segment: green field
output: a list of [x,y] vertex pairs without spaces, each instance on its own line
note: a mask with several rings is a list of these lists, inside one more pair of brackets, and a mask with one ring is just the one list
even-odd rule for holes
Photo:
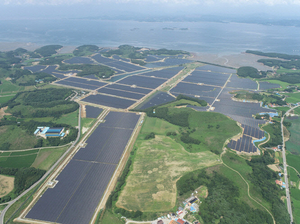
[[278,74],[287,73],[299,73],[300,71],[300,70],[296,70],[286,69],[281,67],[281,68],[276,70],[277,75]]
[[113,214],[109,211],[106,210],[102,218],[103,219],[96,224],[123,224],[125,223],[123,218],[123,221],[118,218]]
[[[295,193],[291,190],[291,193],[292,197],[291,195],[292,203],[293,203],[292,206],[293,212],[294,222],[295,224],[299,224],[300,222],[300,200],[296,200],[295,197],[294,199]],[[299,194],[300,190],[298,190],[299,192],[295,194],[300,195]]]
[[294,155],[289,153],[289,154],[286,155],[287,163],[288,165],[294,167],[300,174],[300,156],[298,155]]
[[82,135],[90,128],[95,124],[96,120],[97,119],[91,118],[81,118],[81,133]]
[[37,156],[37,153],[28,155],[20,156],[14,156],[4,157],[0,157],[0,167],[8,167],[15,168],[30,167],[35,160]]
[[25,130],[22,129],[22,128],[15,125],[12,125],[8,126],[1,126],[0,129],[0,141],[2,145],[5,143],[10,144],[9,150],[16,150],[33,148],[37,141],[37,138],[32,134],[34,133],[29,133]]
[[31,166],[37,168],[45,170],[48,170],[63,154],[70,146],[68,145],[69,146],[53,148],[49,149],[41,149],[37,155],[37,156],[35,160],[32,164]]
[[6,96],[0,96],[0,104],[5,103],[14,97],[16,95],[10,95]]
[[0,84],[0,93],[13,92],[21,91],[25,89],[24,88],[23,86],[19,86],[14,84],[9,81],[2,79],[1,82],[2,80],[2,84]]
[[286,102],[291,103],[296,103],[300,102],[300,92],[295,92],[297,93],[285,93],[284,95],[290,96],[286,98]]
[[286,142],[286,148],[291,152],[296,154],[300,154],[300,146],[299,148],[300,142],[300,120],[299,118],[297,119],[290,120],[292,119],[286,119],[286,121],[288,121],[292,123],[292,124],[288,129],[289,133],[290,131],[290,136],[289,141]]
[[52,122],[66,124],[70,125],[74,127],[78,125],[78,110],[75,111],[71,113],[62,115],[60,118],[52,120],[54,121]]

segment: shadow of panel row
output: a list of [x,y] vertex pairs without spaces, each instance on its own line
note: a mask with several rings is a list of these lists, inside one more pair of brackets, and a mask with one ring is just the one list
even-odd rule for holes
[[231,140],[229,144],[227,146],[230,148],[239,152],[245,152],[250,153],[257,152],[257,148],[253,145],[252,141],[252,137],[247,136],[243,135],[242,138],[238,139],[237,141]]
[[159,86],[165,82],[167,81],[165,79],[161,79],[149,77],[136,75],[132,75],[134,76],[129,76],[117,82],[118,83],[128,85],[135,85],[139,87],[143,87],[153,89],[157,88]]
[[98,92],[101,93],[117,96],[128,98],[136,100],[138,100],[145,96],[145,95],[142,94],[129,92],[121,90],[117,90],[104,87],[104,88],[99,89]]
[[124,109],[127,108],[133,104],[137,102],[136,101],[120,98],[106,95],[98,94],[94,95],[90,95],[82,100],[84,102],[86,102],[101,105],[109,107]]
[[186,94],[195,96],[206,97],[211,97],[215,98],[219,93],[221,89],[220,87],[215,87],[203,85],[199,85],[181,82],[178,84],[173,88],[169,91],[172,93]]
[[177,67],[165,69],[160,70],[156,71],[153,71],[145,73],[139,74],[142,76],[152,76],[156,77],[169,79],[171,78],[180,72],[184,67],[180,66],[182,67]]
[[210,65],[205,65],[200,67],[199,67],[195,70],[204,71],[209,71],[221,73],[226,73],[230,74],[232,73],[236,73],[236,70],[234,69],[226,68],[218,66]]
[[[57,178],[58,182],[54,188],[49,188],[33,207],[27,215],[26,218],[41,220],[66,224],[87,224],[89,223],[100,200],[116,168],[117,164],[109,164],[110,162],[118,163],[134,128],[140,116],[132,113],[110,112],[106,118],[106,122],[98,126],[88,140],[86,148],[80,150],[59,175]],[[95,162],[95,157],[100,161],[104,161],[104,163]],[[90,160],[83,160],[87,154]],[[125,131],[128,133],[124,135]]]
[[192,72],[192,74],[186,77],[183,81],[195,83],[203,83],[205,84],[219,86],[223,86],[226,82],[230,75],[228,74],[224,74],[211,72],[199,71],[195,70],[197,71]]
[[244,135],[247,135],[255,138],[260,139],[264,137],[264,132],[257,128],[252,127],[247,125],[242,124],[242,126],[244,129]]

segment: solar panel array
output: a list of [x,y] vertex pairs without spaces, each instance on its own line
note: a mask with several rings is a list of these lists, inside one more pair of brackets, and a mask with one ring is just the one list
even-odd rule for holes
[[199,67],[195,70],[204,71],[209,71],[221,73],[233,74],[237,72],[235,71],[237,70],[228,68],[212,65],[206,65]]
[[66,224],[88,224],[92,217],[97,206],[101,199],[128,142],[140,116],[132,113],[114,112],[110,112],[106,117],[106,122],[99,125],[89,138],[86,147],[79,150],[79,151],[59,175],[57,178],[58,182],[54,188],[49,188],[37,202],[26,216],[26,218]]
[[222,74],[213,72],[199,71],[195,70],[192,74],[186,77],[183,81],[187,82],[196,83],[202,83],[208,85],[220,86],[221,88],[225,84],[230,75],[228,74]]
[[96,118],[100,115],[103,110],[102,108],[94,107],[87,105],[85,105],[86,115],[87,118]]
[[232,75],[230,81],[229,83],[228,81],[227,87],[242,89],[247,89],[256,90],[258,86],[256,82],[251,80],[247,78],[240,78],[236,75]]
[[145,69],[144,68],[136,65],[130,64],[132,63],[127,63],[123,61],[112,59],[104,57],[100,54],[97,54],[91,57],[99,63],[103,64],[112,68],[114,68],[120,71],[131,72],[141,70]]
[[64,61],[65,63],[72,64],[94,64],[96,63],[92,60],[90,59],[92,58],[84,57],[73,57],[73,58],[65,60]]
[[116,108],[125,109],[132,105],[132,104],[136,103],[136,101],[127,99],[110,96],[108,95],[97,94],[95,95],[90,95],[82,100],[82,101],[95,104]]
[[151,97],[151,99],[150,99],[142,105],[141,106],[139,109],[144,109],[158,105],[162,104],[175,100],[175,98],[165,92],[161,92],[159,90],[156,94]]
[[253,138],[260,139],[264,137],[264,132],[257,128],[242,124],[242,128],[244,129],[242,137],[236,141],[232,140],[230,142],[228,145],[228,147],[235,150],[239,152],[245,152],[252,153],[257,152],[258,149],[256,147],[253,143]]
[[65,85],[67,86],[80,88],[84,89],[93,90],[97,89],[102,86],[106,85],[107,83],[94,80],[90,80],[82,78],[74,77],[70,77],[63,80],[56,82],[58,84]]
[[145,76],[161,78],[169,79],[171,78],[180,72],[184,67],[180,66],[181,67],[176,67],[160,70],[144,73],[140,74],[141,76]]

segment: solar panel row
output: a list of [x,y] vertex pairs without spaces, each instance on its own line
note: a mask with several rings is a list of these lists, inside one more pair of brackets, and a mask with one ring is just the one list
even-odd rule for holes
[[89,223],[98,204],[115,170],[117,164],[120,159],[133,130],[140,116],[132,113],[110,112],[106,118],[106,122],[99,125],[88,140],[86,148],[80,150],[59,175],[57,178],[58,182],[54,188],[49,188],[33,207],[25,218],[68,224],[87,224]]
[[136,101],[120,98],[109,96],[107,95],[97,94],[95,95],[90,95],[82,100],[82,101],[91,103],[105,106],[110,107],[119,108],[123,109],[127,108],[136,102]]
[[221,89],[220,87],[215,87],[203,85],[199,85],[181,82],[178,85],[173,88],[172,88],[170,92],[173,93],[186,94],[190,95],[195,96],[195,95],[203,97],[211,97],[215,98],[219,93]]
[[210,65],[206,65],[204,66],[199,67],[195,70],[204,71],[209,71],[207,70],[214,72],[222,73],[226,73],[230,74],[232,73],[236,73],[236,70],[235,69],[231,69],[218,66]]
[[101,93],[108,94],[110,95],[123,97],[132,99],[137,100],[138,100],[145,96],[145,95],[140,94],[138,93],[134,93],[121,90],[117,90],[104,87],[104,88],[99,89],[98,92]]
[[197,71],[192,72],[192,74],[188,76],[184,79],[184,81],[189,82],[198,83],[202,83],[210,85],[221,86],[223,86],[226,82],[230,75],[229,74],[225,74],[210,72],[199,71],[195,70]]
[[159,86],[165,82],[167,81],[165,79],[161,79],[149,77],[144,76],[132,75],[134,76],[129,76],[117,82],[117,83],[121,84],[130,85],[135,85],[139,87],[143,87],[153,89],[157,88]]
[[103,110],[102,108],[93,107],[88,105],[85,105],[86,115],[87,118],[97,118]]
[[182,67],[177,67],[165,69],[160,70],[156,71],[149,72],[141,74],[143,76],[152,76],[156,77],[169,79],[176,75],[177,73],[181,71],[184,67],[180,66]]
[[128,63],[121,61],[108,58],[104,57],[100,54],[97,54],[92,57],[92,58],[98,62],[102,64],[106,65],[113,68],[127,72],[131,72],[141,70],[145,69],[144,68],[139,66]]
[[264,132],[260,130],[257,128],[252,127],[247,125],[242,124],[242,126],[244,129],[244,135],[247,135],[255,138],[260,139],[264,137]]
[[98,88],[107,84],[108,83],[102,82],[100,82],[95,80],[91,80],[80,78],[74,77],[70,77],[63,80],[57,82],[57,84],[67,85],[68,86],[80,88],[92,90],[94,90]]
[[231,140],[229,144],[227,146],[230,148],[235,150],[239,152],[243,152],[252,153],[257,152],[257,148],[253,145],[252,141],[252,137],[251,137],[244,135],[243,134],[242,138],[238,139],[237,141]]

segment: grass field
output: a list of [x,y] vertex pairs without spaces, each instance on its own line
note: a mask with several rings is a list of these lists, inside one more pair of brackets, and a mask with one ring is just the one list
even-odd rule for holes
[[17,168],[26,167],[30,167],[31,165],[34,161],[36,159],[37,153],[34,154],[21,156],[14,156],[4,157],[0,157],[0,167],[6,167]]
[[285,95],[290,96],[286,98],[286,102],[291,103],[295,103],[300,102],[300,92],[295,92],[297,93],[285,93]]
[[73,112],[68,114],[63,115],[58,119],[54,119],[53,122],[58,123],[68,124],[74,127],[78,125],[78,110],[77,110]]
[[69,147],[70,146],[67,146],[58,148],[50,149],[41,149],[37,156],[35,160],[32,164],[31,166],[37,168],[45,170],[48,170],[63,154]]
[[2,79],[1,78],[2,84],[0,84],[0,93],[15,92],[24,90],[24,87],[23,86],[19,86],[14,84],[9,81]]
[[300,154],[300,146],[299,148],[300,142],[300,118],[292,120],[286,119],[286,121],[292,122],[292,124],[288,129],[289,133],[290,131],[290,136],[289,141],[286,142],[286,146],[287,150],[288,150],[293,153]]
[[286,69],[281,67],[281,68],[276,70],[276,73],[280,74],[285,73],[299,73],[300,71],[300,70],[298,70]]
[[195,106],[202,107],[200,104],[194,101],[186,100],[187,99],[182,99],[168,104],[170,106],[172,106],[177,107],[175,106],[190,105]]
[[5,103],[14,97],[16,95],[10,95],[6,96],[0,96],[0,104]]
[[289,154],[286,155],[287,163],[288,165],[294,167],[300,174],[300,156],[298,155],[294,155],[289,153]]
[[15,150],[33,148],[37,141],[37,138],[31,133],[27,133],[27,131],[22,129],[22,128],[15,125],[12,125],[8,126],[1,126],[0,129],[0,141],[2,144],[6,142],[10,144],[11,144],[9,149],[11,150]]
[[293,213],[294,221],[295,224],[299,224],[300,222],[300,200],[296,200],[294,197],[295,193],[291,191],[292,204]]
[[91,118],[81,118],[81,133],[82,135],[90,128],[95,124],[96,120],[97,119]]
[[138,210],[150,212],[153,211],[165,211],[174,207],[176,200],[176,181],[185,173],[198,169],[218,164],[218,156],[208,151],[199,153],[188,153],[181,145],[170,138],[162,135],[156,135],[155,139],[144,141],[140,139],[137,142],[138,150],[137,150],[133,165],[133,169],[128,178],[124,189],[121,193],[118,201],[117,206],[132,210]]
[[98,224],[124,224],[125,222],[116,217],[116,216],[109,211],[106,210],[103,216],[101,221],[98,222]]
[[0,175],[0,197],[2,197],[8,194],[13,190],[14,186],[14,177],[4,176],[6,175]]

